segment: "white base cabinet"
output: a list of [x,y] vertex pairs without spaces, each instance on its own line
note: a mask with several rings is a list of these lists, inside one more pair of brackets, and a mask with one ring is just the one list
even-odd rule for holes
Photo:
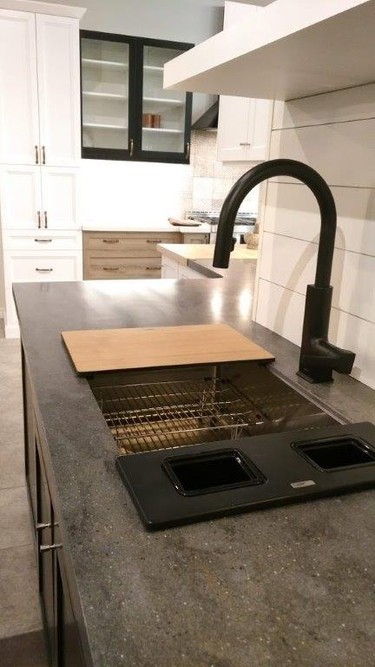
[[182,279],[186,278],[193,279],[204,278],[204,276],[200,273],[187,266],[186,264],[181,263],[167,255],[163,253],[161,263],[161,279]]
[[56,250],[45,252],[41,251],[37,252],[22,250],[4,250],[5,292],[6,308],[5,331],[6,337],[19,337],[18,322],[12,294],[12,284],[19,282],[35,282],[70,281],[82,280],[82,251]]
[[80,222],[80,170],[76,168],[52,167],[36,167],[17,165],[1,165],[0,170],[0,211],[3,230],[14,229],[77,229]]

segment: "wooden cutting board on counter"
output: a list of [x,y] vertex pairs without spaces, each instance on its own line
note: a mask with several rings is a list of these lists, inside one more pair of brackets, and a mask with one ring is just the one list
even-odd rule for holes
[[209,324],[205,325],[171,326],[163,327],[65,331],[62,336],[77,372],[84,373],[125,369],[138,369],[152,367],[162,367],[235,361],[241,360],[270,361],[274,360],[274,356],[226,324]]

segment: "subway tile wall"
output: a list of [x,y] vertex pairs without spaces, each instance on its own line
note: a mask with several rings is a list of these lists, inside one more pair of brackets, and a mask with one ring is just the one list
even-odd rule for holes
[[[375,296],[371,286],[374,282],[375,268],[375,84],[285,102],[276,103],[271,139],[270,158],[295,158],[315,168],[329,184],[336,203],[338,219],[331,283],[333,287],[333,299],[330,326],[330,339],[332,343],[354,351],[356,355],[352,376],[375,389]],[[255,320],[295,343],[300,345],[304,308],[305,285],[314,281],[320,225],[320,218],[315,198],[307,187],[290,178],[281,177],[268,182],[262,224],[263,229],[258,274]]]

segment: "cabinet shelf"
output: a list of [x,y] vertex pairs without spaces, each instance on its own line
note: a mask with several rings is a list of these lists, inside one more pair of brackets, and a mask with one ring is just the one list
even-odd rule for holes
[[128,69],[128,64],[123,62],[112,61],[100,60],[101,59],[82,58],[82,64],[91,67],[101,67],[117,69],[126,70]]
[[166,98],[158,98],[144,97],[143,100],[144,103],[148,103],[167,107],[174,107],[183,106],[184,104],[185,103],[178,99]]
[[128,127],[124,125],[103,124],[101,123],[92,123],[86,122],[82,124],[84,128],[94,128],[101,129],[122,130],[128,130]]
[[124,100],[128,99],[126,95],[119,94],[113,93],[104,93],[92,91],[83,91],[82,94],[84,97],[100,99],[119,100]]
[[142,131],[146,132],[159,133],[178,134],[183,134],[182,130],[171,129],[165,128],[154,128],[144,127],[143,126]]
[[265,7],[256,7],[250,18],[233,25],[183,54],[165,63],[164,88],[178,90],[268,99],[289,100],[370,83],[375,80],[375,68],[373,30],[375,14],[375,0],[327,0],[317,3],[308,3],[297,0],[288,0],[289,10],[285,12],[285,2],[275,2]]
[[148,72],[157,73],[163,73],[164,69],[164,67],[162,66],[156,66],[148,65],[144,65],[143,69]]

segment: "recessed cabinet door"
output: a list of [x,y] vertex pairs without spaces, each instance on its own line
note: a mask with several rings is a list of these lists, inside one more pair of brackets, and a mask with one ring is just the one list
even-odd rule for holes
[[42,218],[42,226],[46,229],[77,229],[80,225],[80,208],[79,183],[80,173],[79,169],[70,168],[65,168],[41,167],[42,179],[42,199],[43,203]]
[[35,26],[35,15],[31,13],[5,10],[0,10],[0,162],[11,164],[33,164],[38,163],[39,139],[36,64]]
[[77,20],[68,18],[43,15],[36,15],[37,42],[40,130],[41,164],[60,166],[68,166],[78,164],[80,157],[80,97],[79,30]]
[[220,96],[217,144],[217,151],[218,159],[222,161],[262,161],[268,159],[268,150],[271,127],[271,117],[273,105],[273,101],[227,96]]
[[2,225],[4,229],[35,230],[42,228],[41,174],[40,167],[16,166],[4,166],[0,167],[0,187],[1,193],[0,202],[0,206]]

